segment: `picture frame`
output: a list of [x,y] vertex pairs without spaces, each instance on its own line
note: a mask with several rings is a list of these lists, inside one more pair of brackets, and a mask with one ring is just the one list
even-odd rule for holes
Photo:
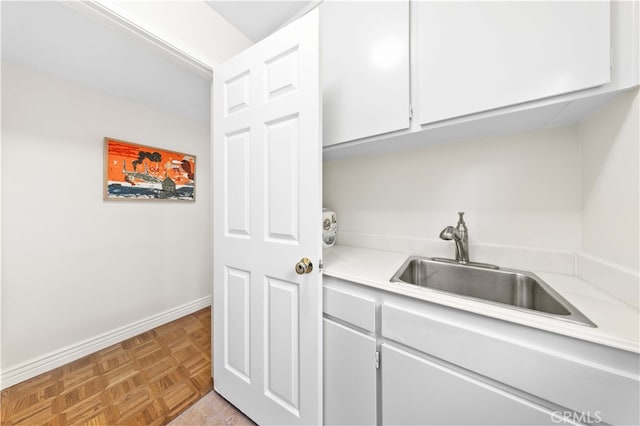
[[181,201],[195,201],[195,186],[196,156],[162,148],[158,148],[113,138],[104,137],[104,175],[103,200],[158,200]]

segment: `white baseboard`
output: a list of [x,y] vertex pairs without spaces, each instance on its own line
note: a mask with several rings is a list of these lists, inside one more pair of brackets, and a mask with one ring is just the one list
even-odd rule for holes
[[127,339],[150,330],[154,328],[202,309],[211,306],[211,295],[196,300],[151,316],[103,334],[49,353],[35,359],[17,365],[0,372],[0,389],[4,389],[68,363]]
[[638,273],[618,265],[599,259],[590,256],[583,253],[579,253],[577,258],[579,278],[592,284],[604,292],[627,304],[637,310],[640,310],[640,277]]

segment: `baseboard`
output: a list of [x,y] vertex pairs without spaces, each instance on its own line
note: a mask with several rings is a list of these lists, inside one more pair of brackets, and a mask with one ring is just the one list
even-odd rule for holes
[[630,270],[621,266],[599,259],[590,256],[583,253],[579,253],[577,258],[579,278],[590,283],[611,296],[623,302],[637,310],[640,310],[640,277],[638,272]]
[[212,305],[210,295],[151,316],[92,338],[50,353],[0,372],[0,389],[4,389],[68,363],[142,333]]

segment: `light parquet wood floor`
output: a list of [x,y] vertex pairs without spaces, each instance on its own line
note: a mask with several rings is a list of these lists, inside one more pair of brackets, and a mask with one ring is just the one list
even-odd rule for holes
[[[48,372],[4,390],[1,396],[1,422],[2,426],[25,425],[138,425],[142,426],[167,424],[187,408],[212,390],[211,369],[211,308],[206,308]],[[239,412],[229,411],[231,424],[244,419]]]

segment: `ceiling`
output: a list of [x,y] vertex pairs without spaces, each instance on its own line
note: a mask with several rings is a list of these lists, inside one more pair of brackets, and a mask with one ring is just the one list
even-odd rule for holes
[[[209,124],[211,111],[210,92],[211,77],[196,71],[142,38],[95,16],[80,12],[78,8],[70,7],[64,2],[38,1],[0,1],[1,12],[1,60],[20,64],[53,75],[65,80],[200,122]],[[255,43],[312,8],[322,0],[263,1],[225,0],[207,0],[206,2]]]
[[304,0],[274,1],[217,0],[207,0],[206,2],[228,21],[251,40],[255,42],[259,41],[291,21],[292,19],[300,16],[320,2],[319,0],[312,1]]
[[202,74],[138,36],[118,27],[69,7],[63,2],[19,2],[1,1],[1,52],[2,60],[24,65],[78,84],[200,122],[210,124],[210,93],[211,77]]

